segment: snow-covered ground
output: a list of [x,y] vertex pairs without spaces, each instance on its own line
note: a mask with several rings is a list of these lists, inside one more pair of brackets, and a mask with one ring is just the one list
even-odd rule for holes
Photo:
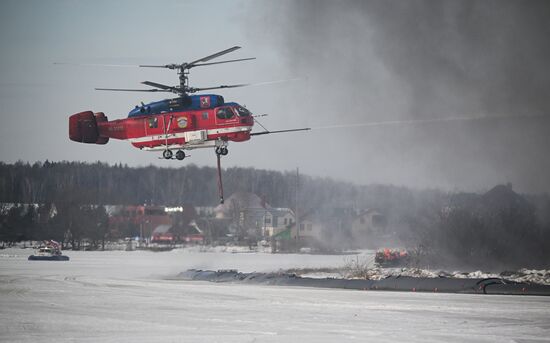
[[[442,277],[453,278],[500,278],[515,282],[534,283],[544,285],[550,285],[550,270],[533,270],[524,268],[517,271],[507,271],[500,273],[495,273],[479,271],[468,272],[454,271],[450,272],[439,270],[433,270],[407,267],[405,268],[382,268],[371,265],[363,274],[363,278],[367,278],[373,280],[381,280],[391,276],[402,276],[428,278],[438,278]],[[334,277],[355,278],[346,274],[345,268],[343,271],[332,273],[297,273],[304,277]]]
[[186,250],[156,253],[142,251],[80,252],[67,251],[71,262],[26,261],[31,249],[6,249],[0,251],[0,341],[6,342],[308,342],[372,341],[446,342],[550,342],[550,297],[502,296],[356,291],[332,289],[317,289],[176,281],[169,278],[189,268],[212,269],[238,269],[244,272],[312,268],[339,268],[345,263],[343,256],[246,253]]

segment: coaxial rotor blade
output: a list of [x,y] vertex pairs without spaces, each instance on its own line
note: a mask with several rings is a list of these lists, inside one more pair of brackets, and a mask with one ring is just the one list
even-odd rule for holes
[[155,89],[125,89],[105,88],[95,88],[95,90],[108,91],[120,91],[139,92],[171,92],[171,90]]
[[188,68],[199,66],[203,66],[228,63],[243,61],[252,60],[257,59],[254,57],[251,58],[246,58],[230,60],[217,62],[202,63],[198,64],[194,64],[190,67]]
[[177,69],[182,65],[178,64],[169,64],[167,65],[139,65],[139,67],[156,68],[164,68],[173,69]]
[[241,48],[240,46],[235,46],[230,48],[216,53],[199,59],[185,64],[189,67],[192,66],[197,63],[201,62],[205,62],[218,57],[234,51]]
[[250,84],[237,84],[233,85],[223,85],[214,87],[196,88],[189,88],[188,91],[192,93],[195,92],[207,90],[219,89],[230,88],[234,88],[247,86]]
[[293,78],[291,79],[285,79],[281,80],[267,81],[254,83],[248,84],[251,86],[257,86],[274,84],[287,82],[299,80],[302,78]]
[[209,90],[217,89],[230,88],[234,88],[248,86],[256,86],[273,84],[286,82],[291,81],[299,80],[299,78],[292,78],[294,79],[289,79],[270,81],[255,83],[240,84],[230,85],[223,85],[214,87],[196,88],[189,88],[188,91],[192,93],[195,92]]
[[198,63],[201,62],[205,62],[218,57],[234,51],[242,47],[236,46],[216,53],[188,63],[178,64],[154,65],[134,65],[112,64],[93,64],[81,63],[59,62],[54,62],[54,64],[63,65],[88,66],[96,66],[119,67],[139,67],[160,68],[177,69],[183,67],[189,69],[195,66],[204,66],[208,65],[228,63],[256,59],[254,58],[247,58],[224,61],[207,63]]
[[82,66],[91,66],[110,67],[132,67],[130,68],[140,67],[139,65],[135,65],[117,64],[98,64],[80,63],[60,62],[55,62],[52,64],[59,65],[63,65]]
[[256,58],[247,58],[216,62],[208,63],[198,63],[201,62],[206,62],[210,60],[226,54],[241,48],[241,47],[237,46],[233,47],[202,58],[188,63],[177,64],[155,65],[139,65],[139,67],[156,68],[178,69],[182,68],[187,69],[197,66],[204,66],[209,65],[226,63],[242,61],[250,60]]
[[174,88],[175,87],[165,85],[158,83],[149,81],[145,81],[140,83],[153,87],[166,90]]

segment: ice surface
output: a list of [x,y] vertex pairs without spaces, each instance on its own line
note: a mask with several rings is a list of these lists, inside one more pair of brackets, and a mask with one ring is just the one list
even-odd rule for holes
[[217,269],[238,269],[244,272],[299,268],[342,267],[343,256],[181,251],[156,253],[140,251],[130,252],[64,252],[72,258],[70,262],[26,261],[32,250],[7,249],[0,252],[0,342],[290,342],[391,341],[414,342],[535,342],[550,341],[550,297],[502,296],[357,291],[175,281],[168,278],[188,268]]

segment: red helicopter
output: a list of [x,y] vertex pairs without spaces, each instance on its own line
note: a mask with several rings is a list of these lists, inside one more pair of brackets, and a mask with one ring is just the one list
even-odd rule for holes
[[178,71],[179,79],[179,86],[169,86],[147,80],[141,83],[154,88],[150,89],[131,89],[97,88],[95,90],[153,92],[168,92],[178,94],[177,98],[163,100],[137,106],[130,111],[127,118],[109,121],[103,112],[85,111],[69,116],[69,138],[75,142],[94,144],[106,144],[111,138],[129,141],[133,146],[146,151],[162,151],[162,158],[182,160],[186,157],[184,150],[203,148],[214,148],[218,160],[220,190],[220,199],[223,203],[223,192],[221,185],[220,156],[228,154],[228,145],[229,141],[240,142],[249,140],[251,136],[286,132],[310,130],[306,128],[272,131],[251,132],[256,119],[248,109],[235,102],[226,102],[222,95],[210,94],[190,95],[193,93],[210,90],[248,86],[248,84],[223,85],[215,87],[197,88],[189,86],[188,77],[190,68],[251,60],[256,58],[245,58],[213,62],[208,61],[237,50],[240,46],[235,46],[188,63],[161,65],[139,65],[139,67],[165,68]]

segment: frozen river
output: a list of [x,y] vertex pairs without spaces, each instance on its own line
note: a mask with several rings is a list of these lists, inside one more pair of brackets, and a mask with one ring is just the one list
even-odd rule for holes
[[345,262],[344,256],[266,254],[182,251],[156,253],[140,251],[130,252],[66,252],[72,259],[68,262],[27,261],[27,256],[33,252],[27,249],[0,249],[0,342],[294,342],[393,341],[408,342],[550,342],[550,297],[502,296],[385,292],[300,288],[176,281],[168,279],[189,268],[214,269],[238,269],[245,272],[311,267],[341,267]]

